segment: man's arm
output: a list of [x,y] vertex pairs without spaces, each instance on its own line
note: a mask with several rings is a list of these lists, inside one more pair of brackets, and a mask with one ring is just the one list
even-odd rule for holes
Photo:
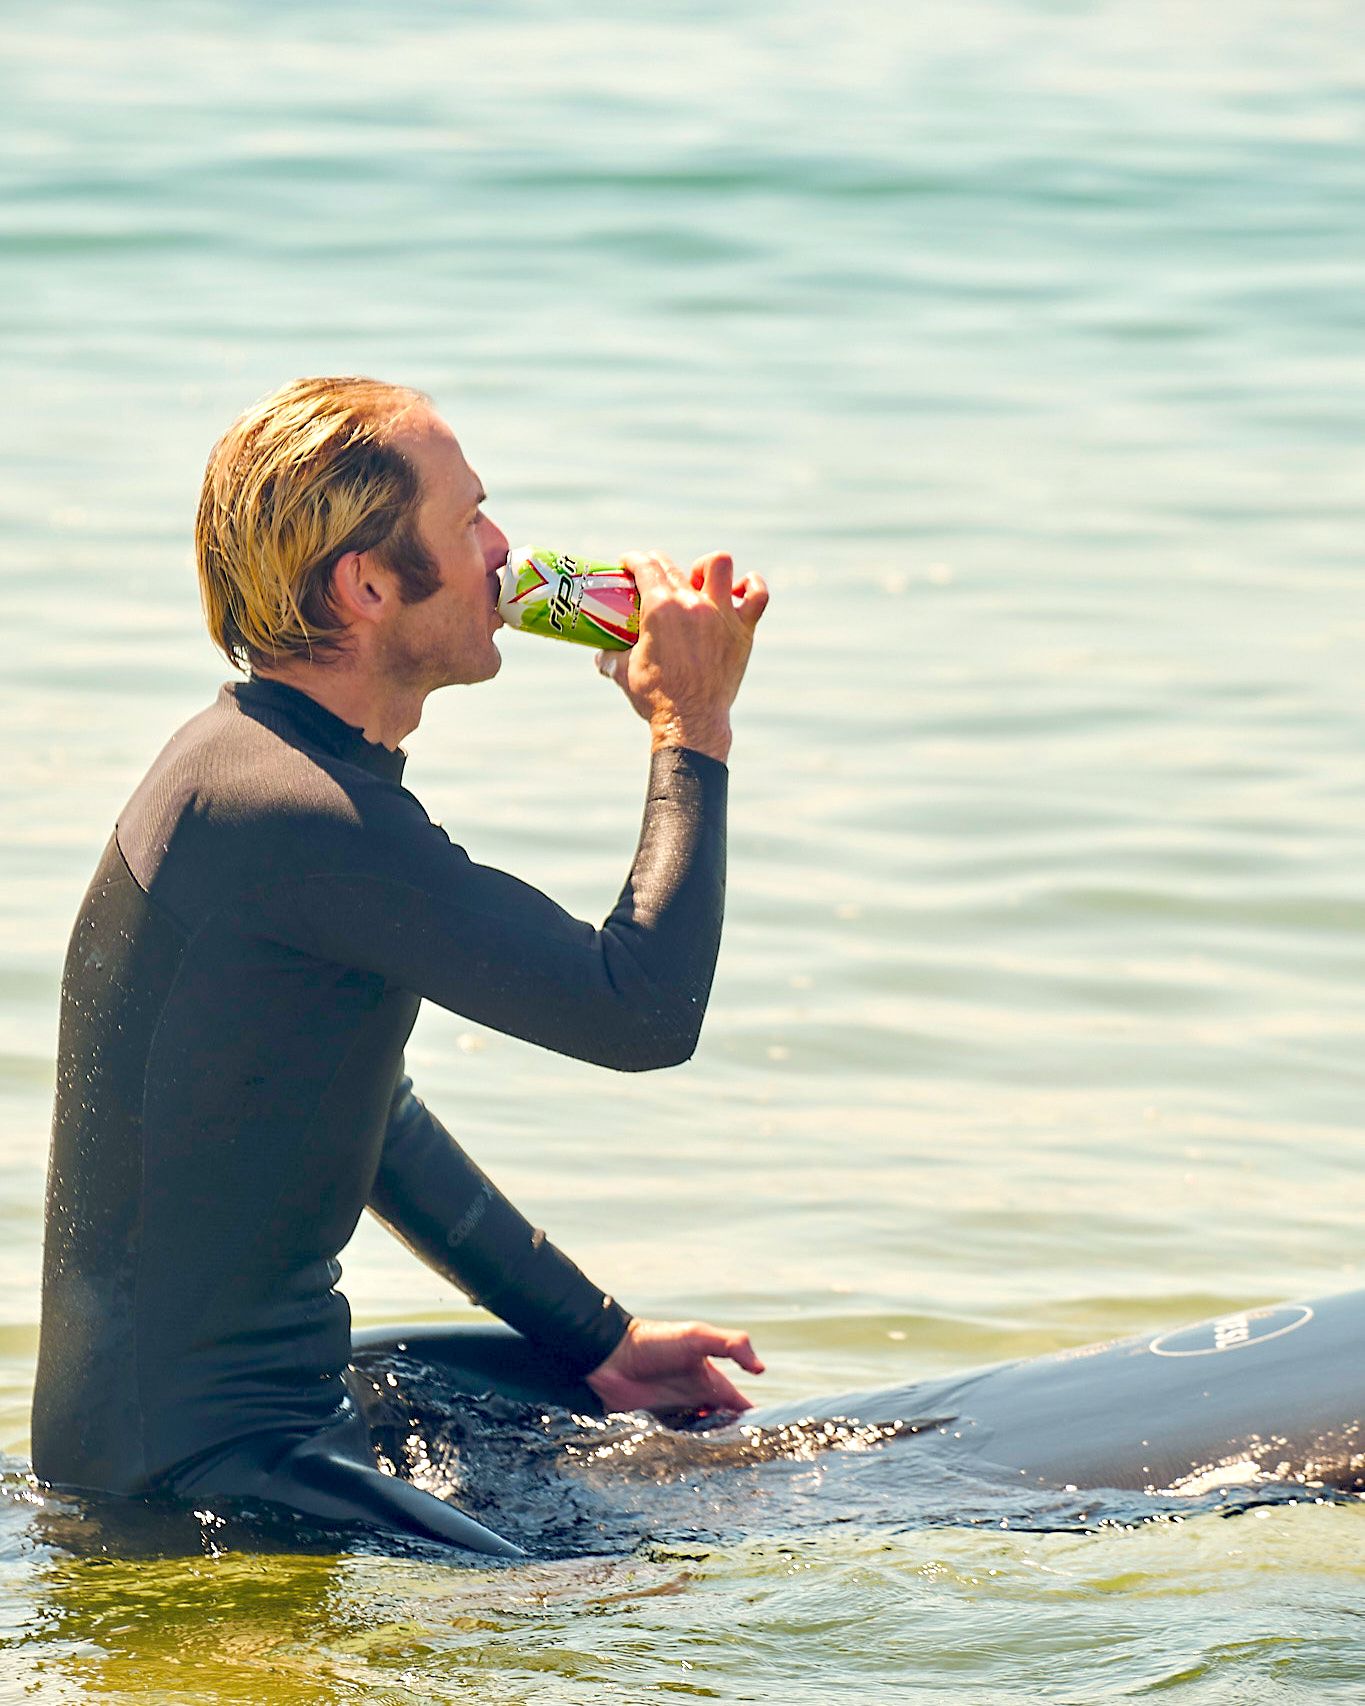
[[[653,756],[644,825],[631,874],[611,916],[599,931],[574,920],[545,896],[510,877],[473,866],[405,795],[406,809],[363,813],[362,866],[305,875],[276,891],[279,938],[311,954],[370,969],[477,1021],[571,1055],[626,1069],[673,1064],[693,1051],[714,969],[723,899],[725,768],[729,747],[729,712],[768,593],[759,577],[733,588],[729,556],[717,554],[696,564],[688,578],[664,558],[632,560],[642,599],[640,642],[627,654],[601,662],[651,729]],[[728,1355],[756,1373],[762,1368],[746,1338],[703,1326],[631,1321],[614,1349],[586,1377],[606,1402],[668,1408],[748,1403],[710,1364],[711,1354]]]
[[610,663],[610,673],[651,729],[651,770],[642,832],[629,879],[600,930],[574,919],[541,892],[503,873],[475,865],[428,818],[412,796],[391,785],[359,797],[338,841],[325,850],[311,834],[318,862],[262,896],[268,934],[317,958],[372,972],[482,1024],[579,1058],[629,1071],[677,1064],[695,1047],[718,950],[723,903],[729,713],[768,594],[758,576],[735,587],[730,557],[720,552],[695,564],[689,577],[664,558],[629,558],[641,595],[640,640]]
[[541,1347],[568,1377],[585,1379],[609,1410],[655,1409],[660,1412],[749,1408],[748,1401],[710,1359],[725,1355],[753,1374],[763,1371],[747,1335],[696,1322],[681,1324],[634,1319],[612,1298],[600,1290],[501,1194],[412,1091],[411,1080],[404,1075],[395,1089],[381,1162],[369,1202],[370,1211],[430,1267]]
[[317,867],[273,883],[258,901],[271,937],[321,960],[373,973],[478,1023],[571,1056],[620,1070],[643,1070],[679,1064],[696,1046],[718,952],[724,894],[727,771],[720,762],[682,749],[665,749],[653,755],[640,844],[617,904],[599,929],[577,919],[538,889],[504,872],[472,862],[402,789],[380,783],[362,803],[364,827],[326,850],[316,836]]
[[619,1346],[631,1319],[625,1310],[597,1287],[502,1195],[412,1091],[411,1080],[404,1075],[395,1089],[379,1170],[368,1202],[373,1213],[428,1265],[478,1303],[545,1348],[567,1375],[580,1377],[597,1368]]

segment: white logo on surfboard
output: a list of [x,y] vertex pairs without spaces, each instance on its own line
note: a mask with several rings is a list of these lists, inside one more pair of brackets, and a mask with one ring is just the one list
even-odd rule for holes
[[1313,1316],[1312,1307],[1300,1304],[1282,1304],[1256,1308],[1157,1336],[1148,1347],[1154,1354],[1170,1357],[1201,1356],[1236,1350],[1281,1336],[1306,1324]]

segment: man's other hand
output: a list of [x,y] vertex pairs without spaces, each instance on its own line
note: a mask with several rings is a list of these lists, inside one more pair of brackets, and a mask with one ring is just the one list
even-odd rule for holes
[[696,1322],[680,1323],[635,1319],[612,1354],[585,1379],[609,1412],[644,1410],[664,1414],[721,1410],[743,1412],[753,1405],[710,1360],[713,1356],[729,1358],[751,1374],[762,1374],[764,1366],[754,1351],[748,1335]]

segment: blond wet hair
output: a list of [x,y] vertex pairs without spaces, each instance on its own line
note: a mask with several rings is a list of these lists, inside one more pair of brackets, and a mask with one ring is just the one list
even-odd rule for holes
[[419,602],[439,586],[439,570],[419,535],[417,514],[423,492],[417,470],[392,442],[405,417],[429,404],[424,393],[365,377],[297,378],[244,411],[214,447],[208,460],[196,519],[195,544],[201,595],[211,637],[232,663],[244,669],[300,657],[324,661],[343,648],[345,631],[331,599],[331,574],[337,559],[348,551],[371,551],[396,575],[404,602]]

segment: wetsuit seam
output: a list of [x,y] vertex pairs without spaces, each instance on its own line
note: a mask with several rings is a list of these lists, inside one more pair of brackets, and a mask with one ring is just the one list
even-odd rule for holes
[[131,1294],[131,1326],[134,1348],[135,1392],[139,1453],[139,1476],[144,1485],[150,1481],[150,1458],[146,1404],[145,1351],[142,1317],[142,1298],[146,1264],[146,1200],[149,1083],[155,1040],[160,1031],[188,952],[189,938],[184,925],[172,911],[155,900],[136,876],[120,842],[116,824],[114,834],[114,846],[124,870],[149,907],[169,920],[182,938],[182,949],[175,976],[167,987],[150,1034],[152,1041],[144,1061],[139,1106],[137,1159],[139,1175],[134,1266]]
[[[661,1008],[670,1005],[677,1005],[679,1012],[685,1011],[685,1003],[671,990],[660,986],[648,973],[631,947],[623,931],[614,937],[620,951],[630,962],[645,984],[659,999]],[[613,974],[608,956],[602,955],[604,976],[614,995],[623,1002],[626,998]],[[598,935],[605,935],[605,930],[599,930]]]

